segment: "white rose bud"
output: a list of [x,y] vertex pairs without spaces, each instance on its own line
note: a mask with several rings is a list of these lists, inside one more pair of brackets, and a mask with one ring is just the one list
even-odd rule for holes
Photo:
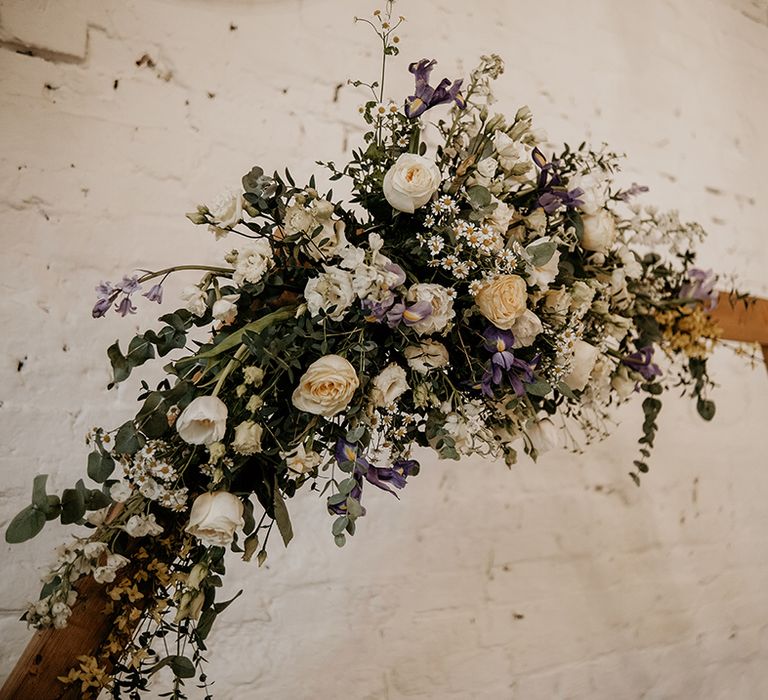
[[552,421],[548,418],[543,418],[527,426],[526,431],[528,437],[531,441],[533,447],[537,454],[541,454],[552,449],[557,448],[560,444],[560,433]]
[[182,439],[187,443],[197,445],[213,443],[222,439],[226,430],[227,408],[223,401],[213,396],[202,396],[196,398],[185,408],[176,421],[176,429]]
[[416,345],[407,346],[403,352],[409,366],[414,370],[422,374],[426,374],[433,370],[446,366],[449,361],[449,355],[447,349],[442,343],[431,340],[426,340]]
[[180,296],[185,303],[185,308],[196,316],[201,317],[206,313],[207,307],[207,294],[198,287],[194,285],[190,285],[183,288]]
[[583,391],[586,386],[599,354],[598,348],[580,339],[576,339],[573,345],[573,353],[570,373],[563,378],[564,383],[573,390]]
[[530,346],[538,335],[542,332],[543,328],[542,324],[538,316],[527,308],[523,313],[514,323],[510,329],[515,339],[515,347],[525,347]]
[[509,330],[526,309],[527,297],[526,281],[516,275],[498,275],[483,284],[475,295],[475,301],[481,313],[498,328],[504,330]]
[[382,372],[373,379],[373,390],[372,395],[375,405],[380,406],[387,406],[392,404],[404,393],[410,389],[406,379],[406,373],[404,369],[393,362],[385,368]]
[[610,250],[617,236],[617,231],[615,221],[613,215],[607,210],[603,209],[594,215],[586,215],[582,217],[583,227],[583,234],[580,242],[581,246],[584,250],[605,254]]
[[243,196],[241,192],[233,191],[222,193],[213,204],[208,208],[212,219],[212,225],[209,226],[209,230],[219,239],[228,233],[227,229],[235,226],[240,221],[243,204]]
[[383,183],[383,192],[386,199],[393,208],[406,213],[411,213],[428,202],[439,187],[441,182],[441,174],[436,164],[428,158],[414,154],[404,153],[386,173]]
[[232,443],[232,448],[241,455],[251,455],[261,452],[261,443],[263,428],[261,425],[253,421],[248,420],[240,423],[235,429],[235,434]]
[[213,317],[224,325],[229,325],[235,320],[238,311],[236,304],[240,297],[239,293],[223,296],[215,302],[212,308],[212,313]]
[[232,542],[235,531],[244,525],[243,513],[244,509],[242,501],[231,493],[224,491],[218,491],[211,493],[204,493],[197,497],[193,503],[190,514],[190,519],[185,531],[196,537],[201,543],[207,546],[227,546]]
[[359,385],[359,380],[353,366],[344,358],[337,355],[327,355],[313,362],[302,376],[292,396],[293,405],[300,410],[325,417],[331,417],[343,411],[349,404]]

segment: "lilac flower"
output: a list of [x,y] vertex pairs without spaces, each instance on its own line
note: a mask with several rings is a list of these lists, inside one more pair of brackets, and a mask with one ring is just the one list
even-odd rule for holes
[[436,105],[448,103],[452,101],[462,110],[466,104],[459,91],[463,80],[457,80],[452,83],[449,79],[443,78],[435,89],[429,85],[429,77],[437,61],[433,60],[423,59],[409,65],[409,70],[415,77],[415,94],[407,98],[405,104],[405,113],[408,118],[416,118],[427,110]]
[[138,276],[135,275],[131,277],[124,276],[121,282],[116,285],[115,289],[123,292],[128,295],[140,290],[140,285],[138,281]]
[[117,298],[120,291],[113,287],[111,283],[107,282],[100,282],[95,288],[98,299],[92,310],[92,318],[98,318],[103,317],[109,309],[113,301]]
[[136,306],[132,302],[129,295],[126,295],[115,307],[116,311],[121,314],[122,318],[129,314],[134,314],[136,311]]
[[400,303],[393,305],[386,315],[387,321],[390,328],[395,328],[401,322],[410,327],[430,316],[432,312],[432,306],[430,301],[418,301],[408,306],[404,303]]
[[159,304],[162,304],[163,292],[162,284],[156,284],[148,291],[142,295],[150,301],[155,301]]
[[108,298],[102,298],[97,301],[92,310],[92,318],[98,318],[103,317],[107,312],[111,306],[112,300]]
[[651,361],[654,351],[653,346],[646,346],[620,360],[622,364],[639,373],[647,381],[651,381],[656,377],[662,374],[660,367]]
[[680,297],[684,299],[695,299],[706,303],[706,309],[711,310],[717,306],[718,298],[718,293],[714,288],[717,278],[712,270],[703,270],[696,268],[692,268],[687,271],[689,281],[682,285],[680,293]]
[[627,201],[633,197],[638,195],[649,191],[649,187],[641,185],[633,182],[629,189],[619,192],[616,197],[624,201]]
[[514,337],[511,332],[501,330],[490,325],[483,334],[485,349],[493,353],[481,380],[480,387],[484,395],[493,397],[493,386],[501,385],[506,378],[515,393],[519,396],[525,395],[524,383],[531,383],[534,379],[534,370],[538,362],[538,356],[530,363],[515,357],[512,348],[514,344]]

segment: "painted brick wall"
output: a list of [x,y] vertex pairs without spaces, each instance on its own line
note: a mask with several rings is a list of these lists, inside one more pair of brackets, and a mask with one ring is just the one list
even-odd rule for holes
[[[704,425],[684,399],[667,401],[652,472],[639,490],[626,477],[639,425],[638,406],[619,412],[614,437],[577,455],[566,451],[512,469],[485,462],[439,463],[430,459],[399,502],[372,493],[358,534],[343,551],[333,546],[322,503],[307,495],[292,504],[297,536],[287,553],[275,548],[266,569],[232,560],[229,588],[247,593],[218,623],[210,656],[217,698],[299,700],[343,696],[368,700],[605,698],[768,698],[768,458],[768,376],[722,349],[713,360],[718,416]],[[84,434],[92,424],[116,425],[134,410],[135,383],[108,394],[105,346],[151,322],[151,309],[131,319],[90,320],[93,285],[138,266],[210,260],[225,250],[186,222],[182,214],[236,180],[256,162],[268,168],[287,166],[301,179],[310,174],[313,159],[338,159],[361,131],[355,108],[362,98],[345,80],[377,74],[375,44],[350,18],[375,8],[352,0],[161,1],[5,0],[0,3],[0,320],[0,475],[0,526],[26,503],[33,474],[46,471],[57,490],[69,485],[85,467]],[[525,3],[518,0],[402,0],[404,56],[391,72],[391,95],[407,94],[407,60],[434,55],[446,76],[469,70],[480,53],[503,53],[508,67],[498,86],[499,108],[508,112],[527,102],[553,141],[606,141],[629,155],[625,177],[651,186],[653,201],[699,220],[712,232],[702,251],[703,264],[737,276],[744,288],[768,295],[766,217],[768,10],[765,0],[648,0],[642,3],[595,0]],[[16,620],[63,530],[52,528],[45,539],[14,548],[3,545],[0,615],[0,674],[6,675],[30,633]]]

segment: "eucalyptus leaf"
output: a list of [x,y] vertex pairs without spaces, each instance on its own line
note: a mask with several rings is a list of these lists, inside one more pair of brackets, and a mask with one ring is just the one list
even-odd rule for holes
[[287,546],[293,537],[292,527],[288,511],[279,489],[275,485],[274,492],[274,496],[273,500],[275,517],[276,522],[285,546]]
[[28,540],[36,536],[43,528],[46,521],[46,517],[44,512],[32,505],[25,508],[13,518],[6,531],[5,536],[6,543],[17,544]]

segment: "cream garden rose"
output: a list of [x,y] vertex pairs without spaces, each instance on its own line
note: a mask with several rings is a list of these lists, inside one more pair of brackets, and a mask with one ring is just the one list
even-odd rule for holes
[[416,345],[407,346],[404,350],[404,355],[409,366],[413,370],[422,374],[426,374],[433,370],[446,366],[449,361],[449,356],[447,348],[441,343],[433,340],[426,340]]
[[542,332],[543,328],[542,322],[536,314],[530,310],[526,309],[521,316],[517,318],[510,330],[511,330],[515,339],[515,347],[525,347],[530,346],[538,335]]
[[617,231],[614,217],[609,211],[602,209],[593,215],[586,215],[582,217],[583,227],[583,232],[580,243],[583,249],[591,252],[606,253],[610,250],[617,236]]
[[228,412],[226,404],[217,397],[211,396],[201,396],[194,399],[182,412],[177,419],[175,425],[178,433],[185,442],[196,445],[209,444],[221,440],[226,430],[226,424]]
[[374,404],[378,406],[388,406],[392,404],[404,393],[410,389],[406,377],[406,373],[404,369],[395,363],[391,363],[378,375],[372,381],[373,388],[372,397]]
[[580,339],[575,339],[573,346],[573,352],[571,364],[571,370],[569,374],[563,378],[564,383],[572,389],[582,391],[586,386],[599,355],[599,349],[596,347]]
[[359,385],[359,380],[354,368],[346,359],[338,355],[332,354],[320,358],[311,364],[301,378],[292,396],[293,405],[300,410],[325,417],[331,417],[343,411],[349,404]]
[[475,295],[475,301],[481,313],[498,328],[504,330],[510,330],[516,321],[525,312],[527,300],[527,290],[525,280],[516,275],[498,275],[484,283]]
[[244,509],[242,501],[234,495],[224,490],[202,494],[196,498],[191,507],[189,522],[185,531],[196,537],[201,543],[207,546],[227,546],[232,542],[235,531],[244,525],[243,513]]
[[263,427],[254,421],[250,420],[246,420],[236,426],[234,438],[232,442],[232,447],[235,452],[244,455],[251,455],[261,452],[261,442],[263,431]]
[[386,199],[393,208],[406,213],[411,213],[428,202],[439,187],[441,180],[441,174],[436,164],[431,159],[414,154],[403,153],[386,173],[383,183],[383,192]]

